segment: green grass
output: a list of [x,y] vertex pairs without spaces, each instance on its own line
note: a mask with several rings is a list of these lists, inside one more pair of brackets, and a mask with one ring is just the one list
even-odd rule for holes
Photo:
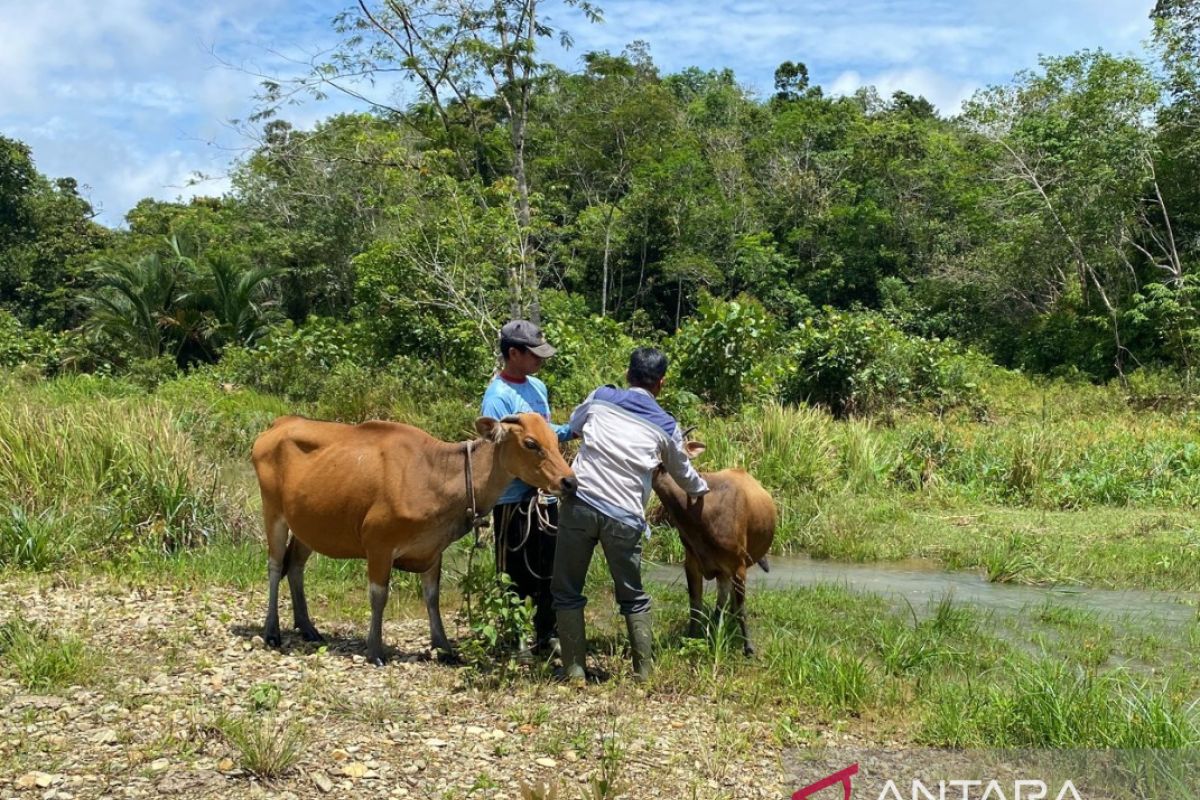
[[224,716],[217,720],[215,727],[234,750],[241,768],[262,778],[268,779],[283,776],[293,769],[305,752],[308,739],[302,726],[294,722],[284,723],[268,715],[260,717],[234,717]]
[[74,685],[87,685],[99,675],[103,664],[101,657],[81,638],[72,634],[61,634],[29,621],[18,615],[0,622],[0,669],[12,676],[26,689],[38,692],[59,690]]
[[921,742],[941,746],[964,747],[976,746],[1003,747],[1125,749],[1180,749],[1200,744],[1200,724],[1193,701],[1181,698],[1170,684],[1141,679],[1119,670],[1099,674],[1052,659],[1035,660],[1010,657],[995,668],[1002,676],[981,675],[974,681],[948,682],[937,687],[927,705],[919,737]]

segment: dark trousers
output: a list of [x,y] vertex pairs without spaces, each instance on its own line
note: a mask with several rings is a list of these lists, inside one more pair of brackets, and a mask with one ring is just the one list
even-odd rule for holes
[[626,616],[650,611],[651,599],[643,587],[640,570],[643,539],[643,531],[612,519],[578,499],[565,499],[563,505],[552,588],[555,607],[562,610],[583,609],[588,601],[583,592],[592,556],[597,543],[601,544],[614,584],[614,592],[621,614]]
[[555,618],[550,589],[557,542],[556,532],[559,513],[558,504],[538,505],[536,496],[518,503],[498,505],[494,508],[495,552],[497,571],[507,573],[513,582],[516,594],[521,598],[531,598],[534,605],[534,624],[537,641],[544,644],[555,632]]

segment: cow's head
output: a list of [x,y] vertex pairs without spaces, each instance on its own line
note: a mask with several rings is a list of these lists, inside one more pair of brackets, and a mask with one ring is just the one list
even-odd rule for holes
[[533,412],[503,417],[500,421],[489,417],[481,417],[476,420],[476,429],[480,435],[496,443],[501,466],[526,483],[554,494],[572,494],[576,487],[574,474],[560,453],[556,433],[540,415]]

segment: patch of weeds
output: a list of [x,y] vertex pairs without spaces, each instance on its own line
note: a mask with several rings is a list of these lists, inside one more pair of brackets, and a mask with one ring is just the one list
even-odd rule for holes
[[1098,616],[1095,612],[1071,607],[1055,603],[1053,600],[1049,599],[1038,608],[1034,615],[1036,619],[1044,623],[1069,628],[1082,628],[1097,624]]
[[732,726],[723,725],[718,728],[716,736],[706,743],[702,751],[702,755],[705,772],[708,778],[718,783],[723,783],[734,763],[735,757],[748,751],[750,744],[745,735]]
[[811,640],[806,645],[797,647],[793,644],[772,647],[772,659],[769,671],[789,698],[803,698],[836,713],[856,713],[864,707],[873,694],[872,670],[865,658],[830,649]]
[[1182,702],[1170,685],[1140,680],[1122,671],[1097,675],[1054,659],[1034,660],[1011,658],[981,681],[939,685],[929,700],[918,740],[924,743],[954,747],[986,746],[997,747],[1152,749],[1177,749],[1200,745],[1200,724],[1195,715],[1195,705]]
[[272,711],[276,709],[282,698],[282,693],[278,686],[272,683],[260,683],[251,688],[250,698],[253,709],[257,712]]
[[623,779],[627,750],[617,729],[617,716],[611,715],[609,732],[603,737],[597,770],[589,776],[583,796],[585,800],[613,800],[629,791]]
[[500,784],[487,774],[477,776],[472,785],[467,791],[468,796],[479,791],[495,790],[500,788]]
[[0,567],[6,566],[37,571],[42,571],[51,568],[65,560],[69,554],[72,526],[52,509],[46,509],[37,514],[30,514],[21,505],[13,504],[5,511],[0,513]]
[[1018,532],[1012,532],[1004,541],[992,544],[985,549],[980,557],[988,580],[995,583],[1035,583],[1041,566],[1029,553],[1030,543]]
[[307,743],[303,728],[295,723],[284,724],[269,716],[259,718],[223,717],[216,720],[215,727],[238,754],[239,763],[242,768],[262,778],[273,778],[283,776],[293,769],[303,753]]
[[401,716],[401,706],[399,702],[385,697],[352,698],[330,689],[319,691],[319,696],[328,704],[329,708],[339,716],[355,719],[374,725],[382,725]]
[[0,624],[0,654],[10,673],[27,689],[35,691],[51,690],[73,685],[86,684],[98,674],[101,659],[81,638],[73,635],[56,635],[43,626],[32,623],[18,615]]
[[928,671],[938,661],[939,651],[937,643],[921,633],[920,629],[914,629],[902,624],[887,624],[880,627],[875,647],[886,673],[896,677]]
[[551,717],[551,707],[544,703],[532,706],[523,703],[508,707],[505,718],[518,725],[530,725],[536,727],[543,726]]
[[741,635],[736,622],[730,615],[718,613],[704,621],[705,638],[684,638],[681,642],[679,654],[682,659],[690,664],[696,673],[707,672],[710,678],[717,679],[733,659],[742,660]]
[[567,749],[567,743],[564,735],[558,732],[553,732],[541,738],[538,746],[540,751],[550,756],[557,757],[561,756]]
[[518,651],[532,635],[534,610],[530,599],[521,599],[513,592],[511,579],[504,573],[496,574],[485,559],[469,559],[467,570],[460,583],[465,602],[458,619],[468,627],[469,635],[460,640],[458,650],[465,666],[467,680],[498,685],[509,685],[522,670],[517,658]]
[[940,635],[951,636],[963,636],[974,633],[978,627],[976,618],[969,608],[956,604],[951,594],[947,594],[939,600],[933,615],[930,620],[930,625],[934,632]]

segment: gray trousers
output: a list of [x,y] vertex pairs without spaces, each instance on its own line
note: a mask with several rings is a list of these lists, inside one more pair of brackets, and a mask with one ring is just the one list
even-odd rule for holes
[[594,548],[597,542],[602,546],[613,582],[616,599],[623,615],[640,613],[650,610],[650,598],[643,588],[640,569],[643,542],[642,531],[616,521],[577,499],[564,499],[560,510],[558,536],[551,587],[554,609],[559,610],[583,609],[588,601],[583,591]]

